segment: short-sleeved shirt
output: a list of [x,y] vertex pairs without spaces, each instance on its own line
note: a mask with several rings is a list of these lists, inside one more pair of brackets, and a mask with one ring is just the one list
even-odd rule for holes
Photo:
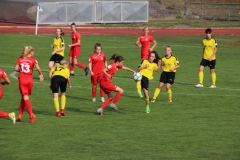
[[92,54],[89,59],[89,63],[92,63],[92,72],[96,74],[101,73],[104,68],[104,64],[106,61],[106,56],[105,54],[101,52],[99,55],[95,53]]
[[142,35],[138,37],[137,41],[141,42],[142,45],[141,50],[141,54],[144,55],[148,55],[149,53],[150,45],[152,41],[153,43],[154,39],[151,35],[147,35],[147,36]]
[[3,69],[0,69],[0,83],[1,81],[1,80],[7,78],[7,75]]
[[106,81],[111,82],[112,78],[116,73],[118,70],[122,68],[122,66],[117,66],[115,62],[112,62],[111,64],[107,66],[107,70],[108,68],[107,73],[111,75],[111,77],[110,79],[107,75],[103,74],[102,79],[102,80]]
[[153,74],[153,71],[156,71],[158,67],[156,63],[152,62],[147,61],[149,60],[144,60],[140,66],[139,67],[147,65],[146,64],[150,65],[148,67],[141,70],[140,71],[141,74],[149,79],[151,79]]
[[[209,59],[212,55],[214,52],[215,47],[217,47],[217,41],[213,38],[209,39],[205,38],[202,40],[202,44],[204,49],[203,55],[203,59],[208,60],[209,60]],[[212,60],[215,60],[216,58],[215,54]]]
[[[173,56],[171,56],[168,58],[165,56],[161,58],[161,65],[165,67],[164,68],[163,71],[167,72],[171,72],[173,71],[170,71],[170,69],[178,65],[179,65],[179,61],[178,58],[172,55]],[[176,68],[175,70],[173,72],[176,72]]]
[[[72,32],[72,44],[74,44],[78,42],[79,39],[81,42],[81,36],[79,32],[78,34],[77,30],[76,32]],[[75,47],[80,47],[80,45],[76,45],[78,46],[72,46]]]
[[52,77],[57,76],[61,76],[67,79],[70,75],[70,73],[69,69],[65,67],[60,65],[61,66],[56,66],[51,68],[52,73]]
[[20,67],[20,71],[19,78],[27,76],[27,77],[31,76],[32,78],[32,74],[35,64],[38,64],[37,60],[35,58],[31,57],[24,57],[26,58],[19,57],[16,63],[16,65],[19,65]]
[[[53,45],[54,51],[59,49],[63,47],[65,44],[64,43],[64,39],[62,37],[56,38],[58,37],[54,38],[53,43]],[[63,50],[59,52],[56,52],[56,54],[58,54],[64,57],[64,50]]]

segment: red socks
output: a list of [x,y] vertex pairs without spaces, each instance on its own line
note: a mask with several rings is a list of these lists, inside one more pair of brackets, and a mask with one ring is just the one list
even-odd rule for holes
[[74,71],[74,63],[70,63],[70,71]]
[[96,98],[96,94],[97,88],[96,87],[92,87],[92,98]]
[[19,115],[22,115],[25,107],[25,104],[23,99],[21,99],[19,106]]
[[85,70],[86,68],[87,67],[83,65],[83,64],[79,62],[78,61],[76,65],[81,68]]
[[119,100],[122,95],[122,93],[121,92],[117,92],[117,93],[114,98],[113,103],[116,104],[118,100]]
[[100,108],[104,109],[112,100],[112,98],[107,98],[103,104],[102,104]]
[[7,112],[0,111],[0,118],[4,118],[9,117],[9,113]]
[[105,94],[103,90],[100,88],[100,93],[101,97],[104,97]]
[[30,116],[32,115],[32,106],[30,100],[23,100],[25,101],[25,105],[26,109]]

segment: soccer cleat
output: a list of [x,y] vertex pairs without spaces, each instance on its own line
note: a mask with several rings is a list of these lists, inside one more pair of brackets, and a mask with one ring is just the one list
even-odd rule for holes
[[149,106],[146,106],[146,113],[150,113],[150,109]]
[[216,86],[214,85],[212,85],[208,88],[216,88]]
[[55,117],[60,117],[60,112],[56,112]]
[[117,104],[112,103],[111,102],[110,107],[117,111],[119,110],[116,105]]
[[88,74],[88,70],[89,71],[88,67],[86,67],[85,72],[85,76],[89,75]]
[[74,76],[74,73],[70,73],[70,76]]
[[96,98],[92,98],[92,101],[95,102],[96,102]]
[[155,99],[152,99],[151,102],[155,102]]
[[141,92],[138,92],[139,97],[142,98],[143,98],[143,96]]
[[101,101],[104,102],[105,102],[105,101],[104,97],[101,97]]
[[169,100],[167,101],[171,103],[173,101],[171,99],[167,99]]
[[65,109],[61,109],[61,116],[66,116],[66,114],[64,110]]
[[204,87],[203,86],[203,84],[199,84],[201,83],[198,84],[194,86],[198,88]]
[[32,113],[30,117],[30,123],[34,123],[36,116]]
[[16,113],[13,112],[9,113],[9,117],[13,122],[14,125],[16,123],[16,119],[15,114]]
[[101,115],[103,115],[103,110],[104,109],[100,108],[96,111]]
[[22,122],[22,115],[19,114],[18,117],[17,122]]

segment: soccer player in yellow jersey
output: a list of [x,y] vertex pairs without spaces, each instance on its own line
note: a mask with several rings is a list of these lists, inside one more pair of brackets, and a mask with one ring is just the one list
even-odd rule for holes
[[65,48],[64,40],[61,36],[65,34],[63,33],[61,28],[57,28],[56,31],[56,36],[53,41],[53,44],[51,46],[54,50],[52,53],[52,55],[49,61],[48,68],[50,69],[55,65],[59,65],[60,61],[63,60],[64,56],[64,52]]
[[156,99],[165,83],[166,83],[166,87],[168,98],[168,102],[172,102],[172,95],[171,86],[174,82],[176,70],[180,67],[179,63],[178,58],[172,55],[172,51],[170,46],[167,46],[165,49],[165,56],[161,58],[161,64],[163,72],[162,73],[160,77],[159,84],[157,88],[155,90],[153,98],[151,101],[151,102],[155,102]]
[[149,102],[148,87],[149,89],[149,80],[152,79],[153,72],[158,72],[160,68],[161,64],[161,61],[156,51],[152,51],[149,56],[148,60],[143,60],[142,64],[139,66],[138,71],[139,72],[142,74],[142,80],[137,82],[137,89],[138,93],[141,93],[141,87],[142,89],[144,94],[146,105],[146,113],[150,113]]
[[[65,116],[66,116],[64,109],[65,109],[66,101],[66,94],[67,82],[68,84],[69,90],[71,89],[70,72],[68,68],[68,62],[64,60],[63,59],[60,63],[60,65],[58,66],[53,67],[49,73],[49,76],[51,84],[50,87],[52,91],[54,100],[54,104],[56,109],[56,113],[55,115],[56,117],[60,117],[60,115]],[[61,93],[61,113],[59,109],[58,93],[60,87]]]
[[211,84],[210,88],[216,88],[216,76],[215,69],[216,61],[217,43],[215,39],[211,36],[212,34],[212,29],[208,28],[205,31],[206,35],[206,39],[205,37],[202,42],[203,46],[203,56],[202,60],[200,64],[199,71],[199,83],[194,87],[203,87],[203,83],[204,73],[203,74],[204,67],[208,66],[210,69],[210,71],[212,79],[212,86]]

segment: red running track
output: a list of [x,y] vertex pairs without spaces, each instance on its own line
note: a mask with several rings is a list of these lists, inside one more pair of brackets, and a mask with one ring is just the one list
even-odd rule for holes
[[[78,29],[81,34],[86,35],[137,35],[142,34],[142,29],[140,28],[111,28],[97,27],[89,25],[85,25],[87,26],[78,26]],[[18,24],[10,23],[0,23],[0,33],[6,33],[27,34],[35,34],[35,25]],[[186,28],[182,29],[150,29],[150,34],[157,35],[203,35],[205,30],[204,28],[196,28],[198,29],[190,28]],[[219,28],[213,28],[213,34],[230,35],[240,35],[240,28],[238,29],[229,28],[225,29]],[[38,34],[55,34],[55,29],[59,27],[60,26],[53,26],[49,25],[47,26],[39,26],[38,29]],[[62,26],[63,31],[66,35],[71,33],[70,27],[66,26]]]

